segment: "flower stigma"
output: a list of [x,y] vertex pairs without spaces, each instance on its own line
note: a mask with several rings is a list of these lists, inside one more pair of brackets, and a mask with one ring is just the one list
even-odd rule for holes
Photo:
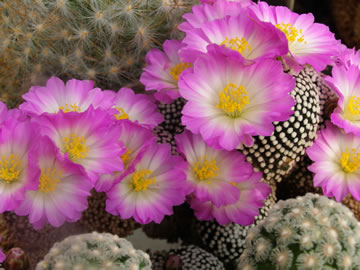
[[180,74],[186,69],[191,67],[191,63],[186,63],[180,62],[175,66],[170,68],[170,72],[169,72],[172,76],[174,80],[178,81]]
[[292,43],[296,41],[300,43],[303,42],[304,44],[308,44],[307,43],[304,38],[303,31],[302,29],[299,30],[295,27],[288,23],[287,24],[283,23],[278,23],[280,24],[276,24],[275,27],[282,31],[286,36],[288,40],[288,41]]
[[53,192],[57,183],[59,182],[62,175],[61,171],[58,171],[53,168],[54,169],[45,168],[47,169],[42,169],[41,172],[39,184],[39,190],[46,193],[51,192]]
[[72,160],[81,159],[86,157],[88,152],[89,152],[89,147],[85,147],[85,139],[81,136],[77,136],[71,133],[70,137],[64,137],[64,147],[65,151],[64,152],[68,153],[69,158]]
[[124,164],[124,166],[126,169],[128,165],[130,160],[130,155],[132,154],[132,150],[128,148],[127,148],[125,153],[121,155],[121,158]]
[[229,83],[224,89],[222,92],[219,92],[219,103],[215,106],[218,108],[223,110],[226,114],[232,118],[236,118],[240,116],[242,110],[245,106],[245,105],[249,104],[249,98],[248,94],[245,90],[245,87],[241,85],[239,86],[238,86],[233,83]]
[[141,169],[132,174],[132,178],[130,182],[130,187],[136,191],[140,191],[147,190],[148,186],[156,183],[156,178],[146,178],[153,173],[151,171],[147,169]]
[[118,111],[119,113],[115,115],[115,118],[118,120],[129,119],[129,115],[125,112],[123,108],[119,107],[115,107]]
[[352,148],[350,153],[348,149],[344,152],[343,151],[340,159],[340,163],[342,168],[345,173],[351,173],[357,171],[360,165],[360,153],[356,152],[356,149]]
[[212,178],[218,175],[219,168],[218,167],[215,160],[214,159],[208,160],[206,155],[204,155],[203,159],[192,164],[192,170],[196,178],[201,181],[206,180],[210,178]]
[[228,48],[232,49],[239,52],[241,55],[246,49],[250,52],[251,50],[251,46],[250,46],[245,38],[237,38],[239,37],[229,39],[227,36],[226,38],[222,43],[221,41],[220,45],[224,45]]
[[21,170],[21,159],[16,155],[12,154],[11,153],[9,157],[3,156],[1,157],[0,162],[0,179],[6,181],[7,185],[8,184],[14,181],[18,180],[19,175]]

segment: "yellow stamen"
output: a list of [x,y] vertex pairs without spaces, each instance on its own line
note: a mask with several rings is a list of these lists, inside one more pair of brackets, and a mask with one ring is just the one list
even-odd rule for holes
[[170,74],[174,79],[174,80],[178,81],[179,77],[182,72],[183,71],[188,68],[191,67],[191,63],[186,63],[180,62],[175,66],[170,68]]
[[131,149],[127,149],[125,153],[122,156],[121,154],[121,158],[124,164],[124,167],[127,168],[127,166],[130,160],[130,156],[132,152],[132,150]]
[[89,152],[89,147],[86,147],[85,143],[85,139],[81,136],[77,136],[71,133],[70,137],[64,137],[64,148],[66,153],[68,153],[69,158],[74,161],[74,160],[84,158],[86,157],[88,152]]
[[247,48],[249,52],[250,50],[251,52],[251,47],[248,43],[246,39],[243,38],[239,39],[238,37],[229,39],[227,36],[226,38],[222,43],[221,41],[220,45],[224,45],[229,48],[239,52],[239,53],[243,53]]
[[136,191],[140,191],[145,190],[147,189],[149,185],[157,183],[156,182],[156,178],[148,178],[146,177],[152,174],[152,171],[151,171],[147,169],[142,169],[138,171],[137,170],[134,174],[133,172],[132,178],[130,183],[130,187],[134,189]]
[[360,153],[356,151],[356,149],[352,148],[350,153],[348,149],[347,148],[345,152],[342,152],[342,155],[340,159],[340,163],[342,168],[345,173],[351,173],[358,170],[358,169],[360,165]]
[[40,191],[48,193],[49,192],[53,192],[57,183],[59,182],[61,177],[62,177],[62,172],[60,171],[55,170],[53,167],[53,169],[45,168],[47,169],[42,169],[41,172],[40,178],[39,189]]
[[276,24],[275,27],[282,31],[286,36],[289,42],[291,42],[291,43],[296,41],[300,43],[303,42],[304,44],[308,44],[307,43],[305,40],[302,29],[298,30],[295,26],[294,28],[291,24],[278,23],[280,24]]
[[206,179],[212,178],[218,175],[219,168],[217,167],[216,160],[212,159],[213,160],[208,160],[206,155],[205,155],[202,160],[195,162],[192,166],[192,170],[196,178],[201,181],[204,180],[208,180]]
[[239,86],[238,86],[233,83],[229,83],[224,89],[223,92],[219,92],[219,102],[216,106],[216,107],[221,109],[229,116],[233,118],[236,118],[240,116],[242,110],[245,106],[245,105],[249,104],[249,98],[247,94],[249,94],[245,91],[245,87],[241,85]]
[[125,112],[123,108],[119,107],[115,107],[119,112],[119,114],[116,114],[115,117],[117,120],[129,119],[129,115]]
[[3,156],[1,157],[0,164],[0,179],[6,181],[7,184],[17,181],[21,171],[21,164],[22,160],[16,155],[12,154],[11,153],[9,157]]
[[359,116],[360,114],[360,97],[352,96],[351,96],[349,100],[348,104],[345,110],[345,114],[346,118],[352,120],[353,117],[355,116]]
[[64,113],[71,112],[81,112],[81,108],[79,107],[74,103],[75,104],[65,104],[65,106],[60,106],[58,109],[58,111],[62,110]]

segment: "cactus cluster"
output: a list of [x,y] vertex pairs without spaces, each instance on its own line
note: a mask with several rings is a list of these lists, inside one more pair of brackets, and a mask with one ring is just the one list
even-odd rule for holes
[[56,75],[63,78],[93,79],[99,87],[116,90],[123,86],[141,88],[138,79],[144,64],[144,56],[149,49],[161,46],[165,39],[182,37],[181,32],[177,30],[177,26],[181,21],[182,14],[190,12],[192,6],[199,0],[90,0],[86,1],[78,0],[1,0],[0,5],[0,89],[9,92],[17,92],[26,91],[30,84],[42,82],[51,75]]
[[65,239],[61,242],[56,243],[45,257],[44,260],[38,263],[36,270],[68,269],[85,270],[111,269],[112,270],[151,270],[151,262],[148,254],[139,250],[135,250],[130,242],[115,235],[104,233],[93,232],[93,233],[71,236]]
[[270,211],[269,216],[251,230],[250,230],[246,239],[246,248],[240,258],[237,269],[239,270],[262,269],[272,270],[273,269],[328,269],[360,269],[360,225],[348,208],[324,196],[308,193],[305,196],[278,202]]

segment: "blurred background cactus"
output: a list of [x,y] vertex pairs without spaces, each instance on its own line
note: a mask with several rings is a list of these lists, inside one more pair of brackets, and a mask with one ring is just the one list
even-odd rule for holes
[[193,5],[199,3],[199,0],[1,0],[0,5],[0,92],[8,98],[9,93],[19,95],[27,91],[30,85],[43,83],[50,75],[55,75],[65,79],[73,78],[84,79],[93,79],[100,88],[118,90],[121,86],[126,86],[141,90],[141,85],[138,81],[144,62],[144,56],[149,49],[161,46],[165,39],[182,39],[182,33],[176,29],[181,20],[182,13],[190,12]]

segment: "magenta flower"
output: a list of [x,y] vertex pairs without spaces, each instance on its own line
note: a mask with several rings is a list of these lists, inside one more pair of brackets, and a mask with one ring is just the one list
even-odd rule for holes
[[226,225],[232,222],[245,226],[252,224],[254,221],[255,216],[259,215],[259,208],[264,205],[264,201],[271,192],[271,188],[265,183],[260,182],[262,174],[257,172],[248,177],[249,178],[240,182],[234,183],[234,187],[238,188],[240,192],[240,199],[234,203],[218,207],[209,201],[203,202],[195,198],[191,198],[191,207],[194,209],[196,217],[201,220],[210,220],[215,218],[219,224]]
[[113,108],[117,109],[118,112],[115,116],[117,120],[127,119],[133,122],[152,128],[154,127],[163,121],[163,118],[160,112],[157,111],[157,107],[154,100],[152,96],[143,94],[135,94],[134,91],[128,88],[121,88],[117,93],[110,91],[104,91],[109,95],[113,95]]
[[307,168],[314,173],[314,186],[318,187],[322,187],[324,195],[330,197],[334,196],[337,201],[342,201],[345,196],[350,192],[355,199],[360,201],[360,138],[352,134],[346,134],[340,129],[328,122],[326,128],[321,130],[321,131],[314,143],[311,147],[307,148],[307,154],[314,163]]
[[288,42],[290,57],[285,57],[285,61],[289,64],[297,71],[301,68],[295,65],[304,66],[302,65],[308,64],[312,65],[318,72],[322,71],[328,64],[332,63],[332,58],[338,55],[341,49],[340,42],[336,40],[333,33],[331,33],[328,27],[322,24],[314,23],[314,16],[310,13],[300,15],[283,6],[269,6],[267,3],[259,1],[257,5],[252,5],[248,8],[253,11],[255,17],[262,21],[271,23],[286,35]]
[[340,62],[347,68],[348,68],[352,65],[354,65],[360,68],[360,50],[356,51],[355,48],[351,49],[346,48],[344,50],[339,58]]
[[209,54],[200,58],[195,62],[194,67],[180,77],[179,84],[180,94],[189,101],[184,105],[182,123],[191,131],[196,134],[200,133],[206,143],[218,149],[223,148],[227,150],[233,150],[241,144],[253,145],[253,136],[259,135],[266,136],[271,135],[274,129],[272,121],[283,121],[289,118],[292,113],[293,99],[289,94],[295,86],[295,81],[293,77],[283,72],[282,65],[277,61],[268,59],[248,66],[242,58],[235,55],[225,55],[219,52],[219,47],[213,46]]
[[110,173],[123,170],[124,166],[120,156],[125,153],[125,149],[118,140],[119,130],[113,123],[106,111],[98,110],[94,110],[91,105],[88,110],[82,113],[71,112],[65,113],[60,111],[56,114],[46,114],[33,119],[35,123],[39,124],[40,132],[45,135],[51,138],[64,156],[68,158],[75,163],[82,165],[93,183],[95,183],[99,174]]
[[113,101],[109,96],[98,88],[93,88],[94,84],[92,81],[83,80],[83,81],[74,79],[69,80],[65,85],[63,81],[56,77],[51,77],[47,82],[46,87],[36,86],[31,87],[29,91],[22,96],[25,102],[20,105],[19,108],[30,115],[33,116],[39,115],[45,112],[50,113],[56,113],[60,111],[67,112],[75,111],[76,112],[85,112],[91,104],[95,108],[103,109],[105,110],[111,108]]
[[196,60],[199,55],[207,52],[207,46],[211,44],[223,45],[227,49],[238,53],[245,58],[251,60],[266,58],[272,58],[278,56],[286,55],[288,51],[287,41],[283,34],[268,23],[265,23],[249,18],[247,9],[240,9],[237,16],[228,16],[224,18],[203,23],[199,29],[192,29],[187,32],[183,42],[187,46],[180,50],[179,56],[186,62],[192,62]]
[[328,77],[324,80],[332,87],[339,97],[336,109],[334,111],[331,115],[331,121],[336,125],[344,129],[346,133],[352,132],[358,136],[360,136],[360,72],[359,67],[352,65],[348,69],[344,66],[334,66],[332,72],[332,77]]
[[148,223],[152,221],[160,223],[164,216],[173,214],[172,206],[182,204],[185,200],[185,195],[183,187],[185,183],[185,175],[186,163],[181,157],[171,155],[170,145],[158,144],[153,143],[145,152],[141,158],[134,167],[134,171],[126,176],[123,180],[114,186],[111,190],[107,192],[106,210],[113,215],[119,215],[123,220],[132,217],[138,222],[144,224]]
[[13,119],[14,123],[12,125],[4,126],[0,133],[0,213],[7,211],[13,211],[19,206],[24,199],[24,192],[29,189],[33,190],[37,188],[36,184],[36,180],[39,174],[39,170],[36,165],[36,151],[35,147],[39,140],[36,132],[31,124],[27,121],[21,122]]
[[246,179],[252,174],[253,169],[250,164],[245,162],[245,157],[240,153],[236,151],[215,150],[215,149],[206,145],[200,135],[195,135],[188,131],[184,131],[182,134],[175,136],[179,153],[183,154],[188,163],[187,176],[187,180],[184,186],[186,194],[194,193],[194,196],[200,201],[210,201],[218,207],[227,204],[234,203],[239,200],[240,191],[233,184]]
[[146,128],[131,122],[132,121],[125,120],[121,121],[118,121],[117,124],[120,127],[119,132],[119,141],[123,144],[126,149],[125,153],[120,156],[124,164],[124,171],[118,171],[111,174],[106,174],[100,175],[99,179],[95,185],[95,189],[99,192],[105,192],[109,190],[114,184],[119,182],[127,173],[132,170],[133,165],[137,160],[141,158],[143,153],[151,143],[156,143],[156,138],[154,134],[150,130]]
[[218,0],[212,5],[206,4],[196,5],[192,7],[192,13],[187,13],[183,15],[185,22],[181,23],[178,28],[179,29],[184,32],[189,32],[193,30],[191,29],[197,28],[201,28],[202,24],[206,22],[209,22],[214,20],[223,18],[227,16],[235,16],[239,14],[239,10],[252,4],[251,0],[234,1]]
[[87,198],[90,194],[91,185],[82,167],[72,162],[66,156],[63,160],[58,152],[58,150],[52,141],[47,137],[42,137],[40,141],[39,150],[38,163],[41,173],[37,180],[38,190],[26,190],[24,202],[15,210],[16,214],[22,216],[29,215],[29,220],[33,225],[35,229],[41,229],[46,223],[50,223],[53,227],[60,227],[65,221],[72,222],[81,219],[81,214],[88,206]]
[[151,49],[146,56],[146,65],[139,81],[145,85],[145,90],[158,90],[153,96],[162,103],[170,103],[176,98],[180,97],[178,90],[178,80],[179,76],[183,70],[191,66],[191,64],[182,62],[178,55],[178,51],[184,46],[180,41],[174,40],[166,40],[163,45],[164,52],[158,49]]

